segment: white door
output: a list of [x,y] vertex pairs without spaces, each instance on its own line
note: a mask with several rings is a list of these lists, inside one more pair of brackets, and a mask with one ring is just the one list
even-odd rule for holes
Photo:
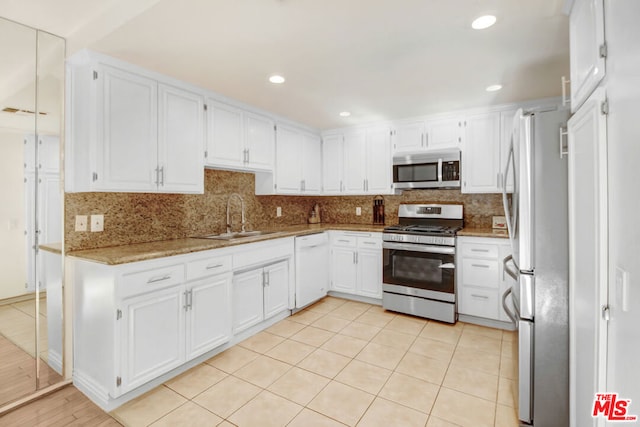
[[261,322],[264,318],[263,311],[263,268],[257,269],[234,275],[232,286],[232,303],[233,333],[235,334]]
[[367,193],[372,194],[390,193],[392,190],[391,176],[392,170],[392,158],[390,146],[390,128],[379,128],[377,129],[371,129],[367,131],[366,157],[367,161],[366,189]]
[[462,193],[499,193],[500,171],[499,157],[500,113],[491,113],[470,116],[466,117],[465,135],[462,153]]
[[272,171],[273,169],[275,150],[275,125],[272,120],[262,116],[247,112],[244,115],[245,144],[246,150],[246,166],[253,170],[265,170]]
[[426,147],[430,150],[436,150],[452,148],[459,148],[462,141],[463,127],[463,119],[458,117],[442,119],[427,122],[427,128]]
[[245,154],[243,127],[243,113],[240,109],[209,99],[207,101],[207,164],[215,166],[223,166],[241,168],[244,166]]
[[364,194],[366,182],[366,134],[364,131],[348,133],[344,135],[344,184],[346,193],[357,194]]
[[375,298],[382,298],[382,250],[366,250],[360,249],[357,255],[358,283],[358,293],[364,296]]
[[322,167],[321,163],[322,155],[322,149],[321,140],[319,136],[304,133],[302,137],[303,142],[302,163],[303,194],[317,194],[321,193],[322,185]]
[[322,144],[322,168],[323,190],[323,194],[340,194],[343,190],[343,136],[340,134],[336,135],[324,136]]
[[597,86],[605,74],[605,56],[601,50],[605,45],[604,22],[604,0],[578,0],[573,2],[573,6],[570,15],[569,27],[570,39],[571,99],[572,112],[576,112]]
[[157,187],[156,183],[157,151],[157,83],[153,80],[131,73],[107,66],[101,66],[98,71],[97,88],[98,116],[94,184],[95,189],[117,191],[155,191]]
[[188,308],[186,322],[186,356],[188,360],[228,342],[231,336],[231,289],[232,273],[227,273],[200,280],[189,285]]
[[122,383],[118,390],[121,395],[175,368],[185,361],[184,286],[175,286],[167,289],[127,299],[122,302],[122,318],[116,322],[121,322],[121,337],[122,341],[121,354],[121,373]]
[[358,272],[356,262],[356,250],[354,249],[338,247],[334,247],[331,252],[332,254],[331,259],[332,277],[331,286],[332,290],[342,292],[354,294],[356,291]]
[[289,261],[282,261],[264,268],[264,278],[265,282],[264,291],[264,318],[267,319],[287,309],[289,305]]
[[605,98],[604,89],[597,89],[568,123],[569,161],[569,234],[570,362],[570,418],[572,427],[605,425],[603,417],[593,418],[592,413],[595,393],[606,391],[607,322],[603,315],[603,307],[607,306],[608,283],[607,258],[607,156],[606,117],[601,111],[601,104]]
[[275,172],[276,176],[276,193],[293,194],[300,194],[302,186],[302,169],[301,160],[303,145],[302,134],[296,130],[282,125],[278,125],[276,136],[276,168]]
[[393,153],[414,152],[422,150],[426,147],[426,135],[424,122],[420,121],[415,121],[411,122],[401,122],[396,125],[393,134]]
[[199,95],[170,86],[160,84],[158,89],[159,95],[158,163],[157,179],[159,192],[197,193],[204,193],[204,106],[203,98]]

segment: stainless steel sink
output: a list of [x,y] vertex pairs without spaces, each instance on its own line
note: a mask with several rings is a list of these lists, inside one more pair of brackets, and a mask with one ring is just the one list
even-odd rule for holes
[[211,235],[195,236],[195,238],[209,239],[220,240],[227,240],[227,241],[244,238],[265,235],[275,233],[275,231],[261,231],[255,230],[257,231],[234,232],[230,233],[212,234]]

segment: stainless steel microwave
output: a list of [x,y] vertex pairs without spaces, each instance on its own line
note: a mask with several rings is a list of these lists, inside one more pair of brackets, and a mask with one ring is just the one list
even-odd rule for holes
[[451,150],[453,151],[422,153],[416,153],[394,156],[393,161],[393,180],[395,189],[451,188],[458,188],[461,186],[460,179],[460,150]]

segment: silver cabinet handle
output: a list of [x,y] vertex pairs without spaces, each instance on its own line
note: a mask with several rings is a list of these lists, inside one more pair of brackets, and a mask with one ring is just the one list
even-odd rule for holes
[[247,149],[246,152],[246,160],[247,158],[246,162],[249,163],[250,163],[250,149]]
[[183,309],[186,311],[188,311],[188,293],[189,293],[188,291],[184,291],[183,293],[184,297],[184,302]]
[[265,272],[266,282],[266,286],[270,286],[270,275],[269,271],[267,271]]
[[563,160],[564,156],[568,155],[568,148],[569,147],[564,144],[564,139],[568,134],[568,129],[564,127],[560,127],[559,130],[559,148],[560,158]]
[[165,176],[164,167],[163,165],[160,169],[160,174],[161,178],[160,185],[164,186]]
[[346,243],[350,243],[350,241],[348,240],[343,239],[339,239],[336,241]]
[[366,180],[363,179],[363,191],[366,191]]
[[171,274],[169,274],[159,277],[151,278],[146,282],[149,284],[155,283],[171,279]]
[[223,264],[217,264],[213,265],[210,265],[206,266],[207,271],[208,270],[218,268],[223,266]]
[[369,242],[365,241],[364,243],[363,241],[363,244],[370,245],[376,245],[376,242]]
[[192,308],[193,297],[192,290],[189,290],[187,293],[188,301],[187,306],[190,311]]
[[485,300],[489,298],[488,296],[476,294],[471,294],[471,296],[476,298],[485,299]]
[[340,187],[339,191],[342,192],[343,190],[343,182],[344,181],[340,180]]
[[486,253],[490,251],[487,249],[478,249],[472,248],[471,251],[474,252],[479,252]]
[[[155,169],[156,176],[156,180],[155,181],[156,186],[158,186],[160,185],[159,172],[160,169],[161,168],[157,167]],[[94,180],[95,182],[95,179]]]
[[477,264],[472,264],[471,263],[472,267],[483,268],[490,268],[490,266],[489,265]]
[[562,93],[562,105],[564,106],[569,104],[570,100],[567,96],[567,92],[566,87],[569,82],[571,81],[564,76],[561,77]]
[[355,264],[356,264],[356,252],[353,252],[352,257],[352,263]]
[[424,133],[421,133],[421,145],[423,148],[425,144],[424,143]]

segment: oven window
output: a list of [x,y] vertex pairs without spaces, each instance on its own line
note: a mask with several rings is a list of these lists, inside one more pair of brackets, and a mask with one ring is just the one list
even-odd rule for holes
[[421,257],[407,256],[396,256],[393,260],[393,275],[396,279],[405,281],[426,282],[433,282],[438,283],[442,282],[442,269],[438,267],[443,263],[437,259],[426,259]]
[[403,165],[398,165],[394,166],[394,182],[427,182],[438,181],[438,163],[423,163],[425,164]]
[[383,249],[383,279],[384,283],[392,284],[423,289],[427,290],[451,293],[455,293],[455,268],[442,268],[443,263],[449,265],[454,263],[454,255],[448,254],[439,254],[405,250],[393,249]]

